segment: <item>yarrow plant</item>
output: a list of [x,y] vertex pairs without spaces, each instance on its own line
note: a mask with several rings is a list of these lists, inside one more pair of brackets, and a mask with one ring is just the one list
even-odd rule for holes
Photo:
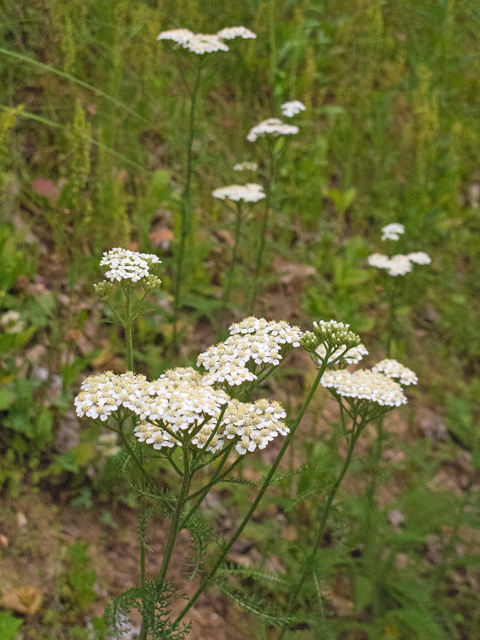
[[[277,118],[269,118],[252,127],[246,137],[249,142],[264,141],[266,148],[265,163],[266,167],[265,184],[265,209],[260,234],[260,241],[256,259],[255,270],[251,290],[249,309],[253,312],[264,256],[270,211],[272,207],[272,198],[275,186],[275,182],[282,156],[286,150],[286,145],[282,144],[278,145],[276,140],[280,137],[296,135],[299,131],[299,127],[288,124]],[[298,101],[283,104],[284,115],[298,113],[304,105]]]
[[[194,77],[194,82],[188,87],[190,103],[188,133],[186,144],[186,170],[185,183],[181,203],[181,219],[179,244],[176,253],[176,268],[173,297],[173,330],[172,341],[174,352],[178,351],[178,322],[181,304],[182,283],[185,271],[185,251],[187,240],[193,229],[192,182],[194,165],[193,144],[195,128],[196,104],[200,93],[202,73],[204,66],[204,54],[211,54],[219,51],[228,53],[229,47],[225,41],[230,41],[236,38],[245,39],[256,39],[256,34],[242,26],[222,28],[217,34],[197,34],[185,28],[163,31],[157,36],[157,40],[174,42],[176,49],[184,49],[189,52],[196,54]],[[208,60],[212,56],[206,56]]]
[[236,203],[234,242],[231,260],[226,276],[226,283],[223,294],[223,302],[224,306],[228,305],[229,300],[233,284],[233,277],[239,249],[244,213],[242,203],[255,203],[266,197],[262,186],[254,183],[248,183],[245,185],[233,185],[217,189],[212,192],[213,197],[223,200],[229,200]]
[[306,110],[306,106],[302,102],[298,100],[292,100],[294,101],[289,101],[282,104],[280,108],[283,116],[288,117],[292,117],[300,113],[305,110]]
[[[389,315],[386,336],[386,345],[387,355],[391,356],[396,334],[400,335],[403,331],[397,320],[397,310],[402,299],[403,285],[399,276],[404,276],[412,271],[415,265],[427,265],[431,263],[431,258],[427,253],[419,251],[406,254],[397,254],[390,257],[386,255],[378,253],[374,253],[368,256],[367,261],[369,265],[386,272],[387,275],[393,278],[384,279],[385,292],[388,301]],[[398,241],[400,237],[405,231],[404,225],[397,223],[392,223],[382,228],[382,240],[387,240]]]
[[[311,575],[322,540],[334,499],[352,460],[356,442],[369,423],[376,422],[381,423],[387,412],[406,403],[407,399],[402,387],[417,383],[417,378],[413,372],[394,360],[383,360],[371,369],[360,369],[353,372],[346,369],[349,364],[356,363],[369,353],[360,342],[360,338],[350,331],[348,325],[333,321],[328,322],[322,321],[313,325],[313,331],[304,333],[301,339],[301,346],[308,351],[314,364],[321,373],[320,384],[329,391],[339,405],[341,433],[347,442],[347,453],[340,471],[327,494],[325,501],[320,504],[312,521],[316,526],[311,550],[304,561],[302,570],[294,587],[291,591],[285,616],[290,616],[297,607],[298,599],[305,583]],[[279,640],[283,638],[289,626],[287,621],[283,626],[279,636]],[[315,584],[319,583],[315,575]]]
[[[141,499],[140,540],[140,585],[113,600],[107,615],[112,631],[118,633],[130,607],[138,608],[143,620],[139,638],[184,638],[189,628],[183,621],[189,610],[214,578],[229,551],[248,523],[273,479],[279,464],[320,383],[329,389],[337,400],[346,402],[343,414],[353,419],[352,439],[356,440],[360,432],[376,412],[381,413],[407,401],[395,379],[412,381],[412,372],[389,361],[378,363],[377,371],[350,373],[344,367],[368,354],[348,325],[333,321],[313,323],[312,331],[306,332],[283,321],[269,321],[251,316],[229,326],[229,338],[198,355],[196,367],[172,368],[153,381],[134,371],[131,341],[131,323],[142,312],[145,296],[161,282],[152,271],[160,264],[159,257],[116,248],[105,254],[101,263],[107,269],[105,281],[96,286],[96,290],[106,302],[119,288],[124,300],[124,309],[111,307],[113,319],[126,327],[128,371],[120,375],[109,371],[86,377],[75,400],[76,415],[96,421],[112,433],[100,435],[99,446],[108,456],[117,453],[117,437],[123,448],[124,463],[136,467],[140,480],[137,490]],[[198,508],[211,489],[221,482],[235,480],[233,472],[243,458],[267,447],[278,437],[284,441],[246,515],[232,537],[220,545],[220,551],[208,570],[204,566],[205,549],[212,535]],[[317,375],[296,418],[288,420],[286,411],[278,401],[265,398],[252,399],[263,383],[294,348],[302,348],[309,353],[317,369]],[[185,528],[191,532],[197,568],[202,577],[199,587],[175,619],[171,616],[171,602],[177,592],[167,574],[179,532]],[[159,509],[170,521],[169,533],[158,576],[146,576],[146,529],[149,516]],[[179,482],[178,490],[165,493],[159,489],[144,463],[147,458],[158,459],[170,465]],[[141,287],[144,293],[138,302],[136,289]]]

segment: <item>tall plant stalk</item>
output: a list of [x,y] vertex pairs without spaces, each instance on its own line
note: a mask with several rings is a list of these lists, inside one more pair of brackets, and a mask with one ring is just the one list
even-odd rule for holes
[[242,202],[240,199],[236,204],[236,217],[235,222],[234,243],[231,260],[226,278],[226,284],[223,296],[223,306],[227,307],[230,297],[233,285],[233,277],[236,264],[241,233],[242,219]]
[[265,190],[265,210],[260,233],[260,244],[256,259],[255,268],[249,304],[249,313],[253,314],[260,276],[264,257],[270,212],[272,204],[272,193],[274,186],[277,160],[275,152],[275,140],[267,139],[268,148],[267,161],[268,162]]
[[[347,454],[340,472],[330,490],[326,501],[314,540],[313,547],[305,562],[300,578],[295,587],[291,592],[287,606],[286,615],[288,617],[292,613],[297,602],[297,599],[304,584],[311,572],[323,537],[334,499],[351,463],[355,445],[361,432],[368,422],[362,417],[357,423],[358,414],[352,415],[352,427],[349,434],[349,438]],[[288,622],[282,628],[278,637],[278,640],[283,638],[288,628]],[[341,417],[343,430],[345,431],[345,414],[341,410]]]
[[270,484],[295,432],[303,417],[319,384],[324,372],[326,368],[326,361],[318,373],[306,399],[297,417],[292,423],[290,427],[290,432],[286,438],[282,447],[264,481],[260,490],[245,517],[235,533],[230,540],[228,544],[224,546],[222,551],[212,568],[202,581],[198,589],[178,616],[174,623],[174,627],[178,625],[207,587],[212,581],[227,555],[230,550],[237,540],[252,517]]
[[193,170],[193,145],[195,129],[195,117],[196,105],[201,82],[202,62],[201,57],[198,61],[195,81],[190,98],[189,125],[187,143],[186,179],[181,204],[180,215],[181,213],[180,226],[180,242],[177,255],[174,294],[173,325],[172,346],[174,353],[178,353],[178,323],[180,307],[181,291],[182,283],[184,272],[185,252],[186,244],[188,237],[192,231],[193,223],[193,215],[192,208],[191,193]]

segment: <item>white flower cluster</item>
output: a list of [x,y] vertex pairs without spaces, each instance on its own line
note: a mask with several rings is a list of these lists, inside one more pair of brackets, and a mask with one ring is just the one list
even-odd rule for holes
[[222,390],[216,389],[207,382],[206,376],[202,376],[192,368],[178,368],[166,372],[159,379],[149,383],[143,375],[136,375],[130,372],[118,376],[109,371],[86,379],[75,401],[77,415],[106,421],[110,415],[122,407],[134,413],[138,418],[134,433],[140,442],[152,444],[155,449],[170,448],[181,444],[186,440],[196,447],[213,453],[225,447],[225,439],[237,438],[236,449],[241,454],[261,448],[279,434],[286,435],[289,430],[282,420],[287,416],[279,403],[260,400],[254,403],[242,403],[232,399]]
[[228,198],[233,201],[243,200],[245,202],[256,202],[266,197],[261,185],[252,183],[248,183],[245,185],[233,185],[217,189],[212,192],[212,195],[216,198],[224,200]]
[[122,406],[128,407],[132,399],[143,397],[149,386],[144,375],[136,375],[131,372],[119,375],[109,371],[104,373],[86,378],[81,386],[81,391],[75,399],[76,412],[79,417],[87,416],[93,419],[98,418],[102,421],[106,421],[110,415]]
[[390,223],[382,228],[382,234],[381,241],[390,240],[397,241],[401,235],[405,233],[405,228],[403,224],[397,223]]
[[388,274],[392,276],[404,275],[412,270],[414,263],[422,265],[430,264],[431,258],[425,252],[415,252],[406,255],[398,254],[390,258],[386,255],[375,253],[368,256],[367,261],[369,265],[382,269],[386,269]]
[[266,398],[253,403],[242,403],[236,400],[232,401],[227,410],[221,424],[222,435],[228,439],[240,437],[240,441],[236,445],[237,451],[242,455],[248,451],[252,452],[257,448],[262,449],[279,434],[286,436],[290,429],[281,421],[286,417],[286,413],[278,402],[269,402]]
[[259,137],[263,137],[266,135],[271,135],[275,137],[282,135],[297,134],[299,130],[298,126],[289,125],[276,118],[269,118],[255,126],[250,130],[247,136],[247,140],[254,143]]
[[216,34],[219,38],[227,40],[233,39],[237,37],[240,37],[244,39],[253,39],[257,37],[255,33],[246,28],[242,26],[238,26],[236,27],[224,28]]
[[302,102],[298,100],[292,100],[294,101],[289,101],[282,104],[281,107],[282,115],[286,117],[292,117],[305,110],[306,108]]
[[407,255],[407,256],[410,261],[419,265],[427,265],[431,263],[431,259],[429,255],[424,252],[414,252]]
[[[328,362],[331,363],[335,363],[342,353],[346,352],[346,355],[341,359],[350,364],[356,364],[362,360],[364,356],[368,355],[368,351],[364,345],[362,344],[351,348],[346,351],[345,346],[339,348],[330,355]],[[323,361],[326,355],[326,348],[324,344],[320,344],[316,349],[315,352],[320,358]]]
[[18,333],[22,331],[24,325],[19,312],[13,310],[9,310],[2,315],[0,319],[0,324],[3,328],[4,332],[8,334],[13,334]]
[[266,366],[277,366],[283,358],[282,349],[287,345],[298,348],[302,333],[298,327],[291,327],[288,323],[271,321],[250,317],[237,324],[233,324],[230,328],[230,337],[224,342],[211,347],[205,352],[199,355],[197,362],[197,366],[203,366],[208,372],[204,379],[210,384],[219,383],[226,381],[230,386],[240,385],[247,381],[256,379],[255,370],[255,365]]
[[229,47],[225,44],[224,40],[229,40],[238,37],[245,38],[256,38],[256,34],[244,27],[233,27],[223,29],[216,34],[196,34],[187,29],[176,29],[162,32],[157,36],[157,40],[169,40],[174,42],[191,52],[201,55],[207,53],[218,51],[228,51]]
[[120,248],[115,248],[110,251],[105,253],[104,252],[100,265],[110,267],[110,269],[105,275],[108,280],[113,281],[131,280],[133,283],[149,276],[150,272],[150,267],[154,264],[158,264],[161,262],[157,256],[152,254],[144,254]]
[[233,170],[236,171],[257,171],[258,169],[258,164],[254,162],[247,161],[243,161],[245,162],[238,163],[234,165]]
[[373,366],[372,371],[382,373],[389,378],[398,379],[401,384],[406,386],[418,383],[418,377],[413,371],[393,359],[385,359]]
[[321,383],[325,388],[332,388],[340,396],[357,400],[364,400],[375,403],[381,406],[399,406],[406,403],[407,399],[400,385],[384,374],[370,370],[358,370],[351,374],[347,369],[328,371],[322,376]]

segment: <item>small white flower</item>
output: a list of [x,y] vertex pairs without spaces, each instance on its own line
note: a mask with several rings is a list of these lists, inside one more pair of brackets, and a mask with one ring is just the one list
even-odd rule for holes
[[392,276],[404,275],[412,270],[413,266],[408,256],[402,254],[398,254],[389,259],[387,267],[387,273]]
[[0,324],[4,329],[5,333],[11,334],[15,334],[21,332],[24,326],[19,312],[12,310],[8,310],[10,311],[5,312],[0,319]]
[[423,252],[415,252],[407,255],[407,257],[410,261],[420,265],[426,265],[431,263],[431,259],[429,255]]
[[381,254],[375,253],[368,256],[367,261],[369,265],[379,268],[388,268],[389,260],[388,256]]
[[390,223],[382,228],[382,238],[381,236],[382,241],[388,240],[392,240],[397,241],[401,235],[405,233],[405,228],[403,224],[397,223]]
[[238,37],[245,39],[251,39],[257,37],[255,33],[246,28],[242,26],[233,27],[225,28],[220,31],[216,34],[219,38],[228,40]]
[[243,200],[245,202],[256,202],[266,197],[261,185],[250,183],[244,185],[233,185],[217,189],[212,192],[212,195],[216,198],[224,200],[228,198],[233,201]]
[[104,253],[99,266],[107,266],[111,269],[106,272],[105,276],[108,280],[113,281],[131,280],[132,282],[136,282],[150,275],[150,269],[151,265],[161,263],[158,257],[152,254],[144,254],[120,248],[116,248]]
[[298,100],[294,100],[292,101],[288,101],[281,105],[282,115],[286,117],[292,117],[305,110],[306,108],[304,104]]
[[[350,364],[356,364],[362,360],[364,356],[368,355],[368,351],[364,345],[362,344],[351,348],[346,351],[346,355],[341,359]],[[341,354],[345,352],[345,346],[344,346],[337,349],[329,358],[329,363],[335,362]],[[324,344],[320,344],[315,351],[322,361],[323,361],[326,355],[326,348]]]
[[270,118],[253,127],[247,135],[247,140],[254,143],[259,137],[263,137],[266,135],[271,135],[275,137],[282,135],[297,134],[299,130],[298,126],[289,125],[276,118]]
[[183,47],[194,53],[201,55],[207,53],[218,51],[228,51],[229,47],[216,35],[202,34],[196,34],[186,42]]
[[377,404],[381,406],[399,406],[406,403],[407,400],[400,385],[381,373],[369,370],[358,370],[351,374],[347,369],[328,371],[322,376],[321,383],[325,388],[333,388],[337,394],[347,398],[351,398],[357,400],[366,400]]
[[195,34],[186,28],[176,29],[162,32],[157,36],[157,40],[170,40],[182,45],[184,45],[193,38]]
[[258,169],[258,164],[254,162],[245,161],[245,162],[238,163],[234,165],[233,170],[236,171],[257,171]]
[[386,376],[393,379],[398,379],[401,384],[406,386],[418,383],[418,377],[414,372],[393,359],[385,359],[373,366],[372,371],[382,373]]

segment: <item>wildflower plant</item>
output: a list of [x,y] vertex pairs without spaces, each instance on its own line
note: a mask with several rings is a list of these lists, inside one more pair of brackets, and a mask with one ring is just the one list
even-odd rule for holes
[[[277,118],[269,118],[252,127],[246,137],[249,142],[262,144],[265,157],[265,210],[260,231],[260,241],[256,259],[254,275],[251,290],[249,309],[253,311],[261,270],[263,265],[270,212],[273,204],[272,199],[275,187],[275,183],[281,163],[287,147],[284,141],[299,133],[299,126],[288,124]],[[284,114],[289,117],[302,110],[297,106],[303,104],[298,101],[293,101],[289,103],[285,103],[282,107]]]
[[[407,254],[396,254],[390,257],[384,254],[376,253],[370,254],[367,259],[368,264],[386,273],[389,277],[384,279],[384,285],[389,308],[386,337],[386,346],[387,356],[391,355],[397,334],[400,335],[402,328],[399,324],[397,314],[402,298],[403,285],[401,277],[409,273],[414,269],[414,265],[427,265],[431,263],[431,258],[427,253],[420,251]],[[390,223],[382,228],[381,241],[398,241],[405,232],[405,225],[398,223]]]
[[[287,619],[297,610],[302,590],[306,582],[310,579],[318,586],[318,577],[315,569],[317,557],[335,497],[352,461],[356,443],[368,424],[375,423],[381,426],[386,413],[407,403],[407,398],[402,387],[418,382],[415,373],[394,360],[389,359],[381,361],[371,369],[358,369],[352,372],[347,369],[348,365],[358,362],[369,353],[360,342],[360,338],[350,331],[348,325],[333,321],[328,322],[322,321],[314,324],[312,332],[306,332],[301,339],[301,346],[308,351],[313,362],[318,370],[323,372],[319,383],[327,389],[338,404],[340,419],[340,434],[346,440],[347,453],[339,473],[335,478],[327,493],[325,501],[320,503],[312,518],[314,533],[310,550],[303,559],[300,572],[289,594],[285,615]],[[285,622],[278,637],[281,640],[289,628],[290,622]],[[304,619],[298,613],[295,620],[296,624]],[[379,441],[381,446],[381,435],[379,430]]]
[[[322,532],[335,493],[348,467],[356,440],[369,421],[406,401],[400,386],[393,378],[405,379],[407,370],[380,362],[377,370],[351,374],[343,368],[350,362],[357,362],[366,352],[358,337],[345,325],[336,321],[314,323],[311,331],[306,333],[284,321],[279,322],[250,317],[231,325],[226,341],[212,346],[198,356],[197,367],[171,368],[154,381],[134,372],[131,339],[131,323],[142,311],[146,294],[161,283],[152,271],[159,262],[158,257],[115,248],[103,256],[101,263],[107,269],[106,280],[95,288],[106,301],[116,287],[123,293],[124,310],[111,307],[114,317],[126,330],[128,372],[120,375],[109,371],[85,378],[75,402],[77,416],[89,418],[118,436],[124,450],[125,462],[136,466],[141,482],[137,489],[141,498],[140,547],[140,585],[113,600],[108,616],[112,629],[118,632],[129,608],[136,607],[143,616],[140,638],[183,638],[190,627],[183,622],[186,614],[215,577],[227,554],[246,526],[273,479],[279,464],[319,384],[327,387],[342,406],[342,424],[350,443],[348,459],[331,495],[320,528]],[[244,457],[267,446],[278,437],[284,441],[246,515],[230,540],[223,542],[209,570],[204,567],[205,550],[212,536],[199,508],[211,489],[221,482],[236,480],[232,473]],[[302,348],[309,353],[317,369],[316,377],[295,419],[287,419],[286,411],[278,401],[261,398],[253,401],[252,396],[294,348]],[[191,532],[197,559],[195,572],[201,575],[200,585],[175,620],[171,619],[171,600],[177,597],[177,589],[167,576],[177,537],[183,528]],[[149,516],[159,510],[171,523],[160,570],[156,577],[146,576],[146,528]],[[144,463],[148,457],[168,463],[181,484],[176,491],[161,492]],[[144,296],[133,305],[134,288],[144,288]],[[101,446],[116,447],[116,440],[101,436]],[[295,595],[283,620],[290,621]],[[347,415],[353,425],[347,428]],[[198,474],[203,478],[198,489]],[[210,473],[205,482],[205,471]]]
[[186,242],[193,230],[192,183],[194,165],[193,148],[195,129],[196,106],[201,90],[202,73],[208,61],[206,54],[229,51],[229,46],[225,43],[236,38],[247,39],[256,38],[256,34],[244,27],[238,26],[223,29],[216,34],[196,34],[185,28],[163,31],[157,36],[157,40],[172,42],[176,49],[183,49],[196,55],[193,61],[194,70],[193,74],[194,78],[192,83],[186,82],[190,103],[188,129],[186,145],[186,172],[180,212],[180,237],[176,260],[176,270],[174,287],[173,330],[172,342],[175,351],[178,347],[178,321],[180,309],[181,292],[184,275]]
[[[233,277],[238,255],[243,219],[243,208],[242,203],[255,203],[266,197],[262,186],[254,183],[248,183],[245,185],[233,185],[217,189],[212,192],[213,197],[223,200],[229,200],[236,203],[235,229],[234,234],[234,242],[231,260],[227,272],[225,285],[223,295],[223,302],[224,306],[228,305],[233,283]],[[252,163],[242,163],[246,165]]]

